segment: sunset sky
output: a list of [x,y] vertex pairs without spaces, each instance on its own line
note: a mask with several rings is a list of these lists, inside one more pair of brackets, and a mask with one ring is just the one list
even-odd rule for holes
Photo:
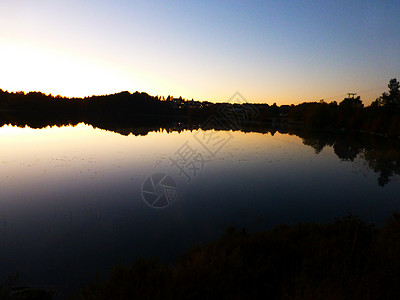
[[400,80],[400,1],[253,1],[249,0],[213,1],[165,1],[45,0],[0,0],[0,88],[9,91],[39,91],[66,96],[83,96],[113,93],[121,91],[143,91],[153,95],[173,96],[214,102],[227,101],[237,90],[250,102],[287,104],[324,99],[341,101],[348,91],[359,93],[366,105],[387,90],[387,82],[396,76]]

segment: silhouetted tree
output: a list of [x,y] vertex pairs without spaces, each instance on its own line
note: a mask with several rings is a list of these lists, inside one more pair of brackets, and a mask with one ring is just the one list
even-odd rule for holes
[[339,107],[342,108],[350,108],[354,110],[357,109],[363,108],[364,106],[360,98],[360,96],[359,96],[352,98],[353,97],[344,98],[344,100],[339,103]]
[[390,92],[385,92],[371,104],[374,107],[384,107],[390,109],[396,109],[400,108],[400,84],[395,77],[389,81],[388,87]]

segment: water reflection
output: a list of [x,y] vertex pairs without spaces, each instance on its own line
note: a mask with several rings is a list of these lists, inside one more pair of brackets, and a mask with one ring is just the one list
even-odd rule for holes
[[[241,123],[239,128],[229,128],[226,123],[209,129],[209,123],[206,127],[204,120],[199,120],[195,121],[186,119],[175,120],[146,117],[133,120],[117,122],[114,120],[109,122],[92,118],[85,123],[92,127],[123,135],[145,136],[152,132],[165,132],[170,133],[175,132],[180,133],[187,130],[191,131],[200,129],[207,130],[211,129],[220,130],[236,130],[247,133],[260,133],[273,135],[276,133],[295,135],[302,138],[304,145],[311,146],[318,155],[326,146],[333,147],[335,153],[341,160],[352,161],[358,157],[364,160],[373,171],[379,175],[377,181],[380,186],[384,186],[390,182],[391,177],[400,174],[400,141],[393,139],[367,134],[354,134],[318,132],[303,131],[298,128],[289,128],[285,125],[276,127],[270,124],[258,123]],[[74,127],[80,124],[85,124],[80,121],[62,120],[53,121],[49,120],[43,120],[39,117],[29,116],[25,117],[13,114],[6,114],[2,123],[3,129],[8,124],[22,128],[26,127],[39,129],[55,127]]]
[[335,154],[342,160],[349,161],[353,161],[358,157],[365,161],[369,167],[378,175],[377,181],[380,186],[384,186],[390,182],[391,177],[400,174],[400,142],[397,140],[371,135],[347,135],[343,134],[335,135],[312,135],[306,134],[303,138],[303,143],[314,148],[316,154],[320,153],[327,145],[333,147]]
[[[261,230],[278,224],[312,221],[328,221],[351,212],[357,213],[371,221],[381,221],[400,206],[398,194],[399,154],[399,142],[378,137],[310,133],[294,128],[280,128],[252,123],[244,125],[237,131],[230,131],[232,138],[190,183],[173,168],[169,159],[184,144],[203,132],[199,124],[187,121],[147,120],[142,122],[125,124],[100,122],[89,125],[71,122],[63,124],[35,123],[40,129],[31,129],[25,122],[4,126],[0,130],[0,278],[17,273],[21,274],[22,284],[53,285],[62,290],[76,289],[98,271],[106,272],[116,263],[130,264],[137,257],[157,256],[167,260],[180,254],[196,243],[202,243],[218,237],[226,226],[246,227],[249,231]],[[177,197],[167,209],[154,209],[142,200],[141,187],[146,177],[157,172],[169,172],[177,184]],[[223,126],[214,129],[222,130]]]

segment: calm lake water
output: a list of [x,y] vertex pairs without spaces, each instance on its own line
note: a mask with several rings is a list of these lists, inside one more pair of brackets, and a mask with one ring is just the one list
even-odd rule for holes
[[[385,149],[347,145],[344,155],[339,142],[328,142],[326,146],[317,139],[306,140],[294,135],[276,133],[272,134],[215,131],[151,132],[144,136],[124,135],[81,124],[72,126],[37,129],[3,126],[0,130],[0,279],[4,282],[8,275],[20,274],[18,284],[53,288],[63,293],[75,290],[92,278],[96,272],[106,273],[115,263],[131,264],[137,257],[157,256],[166,261],[174,258],[192,246],[218,238],[227,226],[245,227],[249,231],[268,229],[277,224],[305,222],[328,222],[352,213],[367,221],[381,223],[395,210],[400,211],[400,180],[395,171],[399,166],[399,148]],[[157,178],[164,178],[163,185],[157,185]]]

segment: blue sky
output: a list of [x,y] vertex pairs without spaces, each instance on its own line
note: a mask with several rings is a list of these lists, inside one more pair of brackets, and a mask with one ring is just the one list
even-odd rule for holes
[[396,77],[400,79],[400,1],[132,1],[47,1],[0,1],[0,88],[7,90],[38,90],[48,93],[70,96],[80,96],[118,92],[123,90],[148,92],[153,95],[170,95],[212,101],[227,101],[234,92],[239,91],[248,101],[285,104],[324,99],[340,101],[347,92],[358,92],[367,105],[386,89],[389,79]]

